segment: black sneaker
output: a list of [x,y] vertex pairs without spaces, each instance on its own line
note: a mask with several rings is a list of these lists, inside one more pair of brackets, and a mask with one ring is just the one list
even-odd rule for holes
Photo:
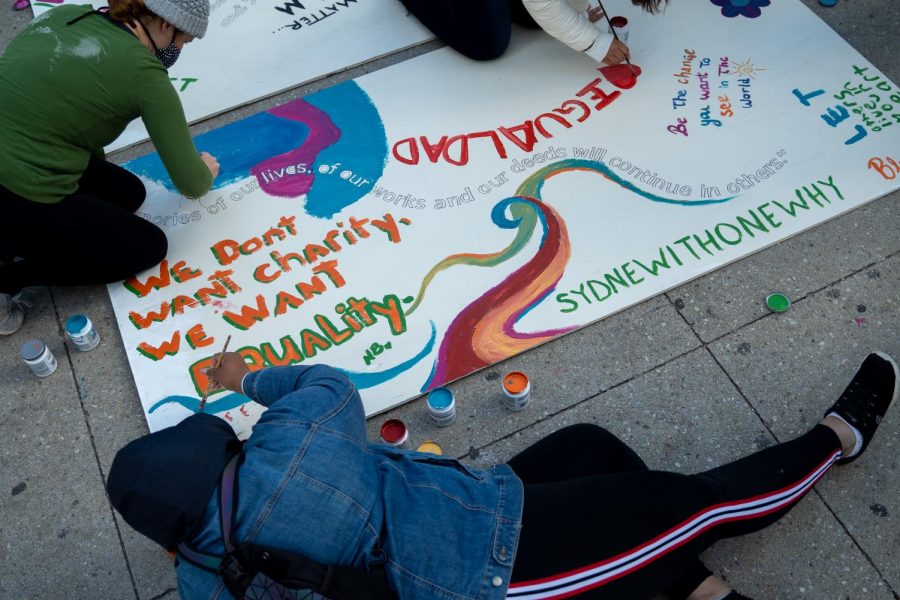
[[856,454],[842,458],[837,463],[842,464],[851,462],[860,456],[865,451],[881,421],[893,401],[897,398],[900,387],[900,369],[892,357],[882,352],[876,352],[867,356],[849,384],[837,401],[825,414],[835,413],[859,431],[862,436],[862,446]]

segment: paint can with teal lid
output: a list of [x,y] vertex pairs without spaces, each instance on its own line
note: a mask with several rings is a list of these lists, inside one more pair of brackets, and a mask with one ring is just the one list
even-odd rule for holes
[[81,314],[75,314],[67,320],[65,328],[67,336],[72,343],[81,351],[89,351],[97,347],[100,342],[100,336],[90,319],[86,316]]
[[20,350],[20,355],[24,361],[38,377],[46,377],[52,374],[58,368],[58,363],[55,357],[46,345],[39,339],[32,339],[23,343]]
[[443,387],[439,387],[430,391],[427,397],[427,404],[429,416],[436,425],[440,427],[445,427],[451,425],[456,419],[456,411],[454,394],[450,389]]

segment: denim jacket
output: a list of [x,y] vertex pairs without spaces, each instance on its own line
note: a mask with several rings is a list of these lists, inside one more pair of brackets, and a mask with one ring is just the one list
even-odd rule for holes
[[[245,459],[239,471],[239,495],[235,539],[298,552],[322,563],[364,567],[383,558],[391,585],[401,598],[463,600],[505,598],[517,546],[523,502],[522,483],[505,464],[483,471],[440,456],[397,449],[368,441],[361,399],[350,381],[338,371],[323,365],[267,368],[244,377],[244,394],[267,407],[244,447]],[[219,577],[180,559],[175,566],[180,595],[185,599],[232,599]],[[197,550],[222,554],[217,494],[212,495],[198,533],[191,542]]]

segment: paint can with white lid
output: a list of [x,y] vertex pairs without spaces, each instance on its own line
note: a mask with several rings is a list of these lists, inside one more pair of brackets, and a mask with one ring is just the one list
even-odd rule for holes
[[23,360],[38,377],[46,377],[52,374],[58,368],[58,361],[43,341],[39,339],[32,339],[23,343],[20,350],[20,354]]
[[450,389],[443,387],[437,387],[430,391],[427,397],[427,404],[429,416],[436,425],[440,427],[446,427],[453,423],[457,417],[454,394]]
[[65,326],[65,330],[68,338],[80,351],[89,351],[97,347],[100,342],[100,336],[90,319],[86,316],[81,314],[76,314],[68,319]]

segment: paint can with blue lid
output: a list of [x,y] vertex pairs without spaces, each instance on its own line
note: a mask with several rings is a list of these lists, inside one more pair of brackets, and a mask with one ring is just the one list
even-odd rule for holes
[[437,387],[429,392],[427,399],[427,404],[429,416],[436,425],[440,427],[446,427],[453,423],[456,419],[456,411],[454,394],[450,389],[443,387]]
[[52,374],[58,368],[58,363],[55,357],[46,345],[39,339],[32,339],[23,343],[20,350],[20,355],[24,361],[38,377],[46,377]]
[[81,314],[75,314],[67,320],[65,328],[67,336],[72,343],[81,351],[89,351],[97,347],[100,342],[100,336],[90,319],[86,316]]

